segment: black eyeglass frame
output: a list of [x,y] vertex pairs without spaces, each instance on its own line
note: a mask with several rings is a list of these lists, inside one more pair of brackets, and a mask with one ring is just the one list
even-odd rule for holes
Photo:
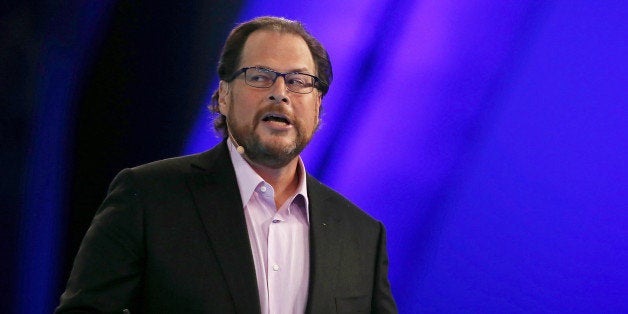
[[[256,88],[268,88],[272,87],[275,83],[278,77],[283,77],[286,81],[286,75],[295,74],[304,75],[313,78],[314,81],[312,85],[312,89],[307,92],[303,92],[295,91],[290,89],[289,85],[286,85],[287,89],[292,92],[300,94],[308,94],[312,92],[314,88],[319,89],[320,79],[313,75],[305,73],[297,72],[292,72],[284,73],[273,70],[268,68],[256,66],[249,67],[245,67],[240,69],[235,72],[228,81],[229,82],[233,81],[236,78],[243,73],[245,74],[245,83],[249,86]],[[246,78],[246,72],[250,69],[255,69],[260,70],[263,72],[275,73],[275,77],[270,85],[265,87],[263,86],[256,86],[250,85]]]

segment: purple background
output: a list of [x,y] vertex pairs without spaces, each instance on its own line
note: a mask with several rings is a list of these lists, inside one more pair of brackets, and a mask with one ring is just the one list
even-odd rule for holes
[[[619,1],[365,1],[250,1],[235,9],[231,21],[219,21],[224,29],[258,15],[278,15],[303,21],[313,34],[320,39],[331,55],[335,79],[324,101],[323,125],[304,155],[307,170],[387,225],[391,283],[401,313],[500,313],[559,312],[609,313],[628,312],[628,173],[627,169],[628,43],[628,3]],[[66,134],[72,134],[72,94],[81,81],[91,51],[99,49],[104,20],[117,13],[105,2],[90,6],[72,4],[70,13],[54,8],[56,21],[68,28],[42,36],[44,43],[54,43],[55,34],[72,35],[68,45],[40,53],[48,70],[37,75],[28,149],[30,159],[24,162],[24,206],[13,219],[18,222],[14,298],[16,313],[51,311],[66,279],[59,251],[69,249],[62,231],[72,226],[66,209],[65,170],[77,157],[68,157]],[[185,147],[171,154],[200,152],[219,142],[211,130],[205,103],[216,85],[214,72],[209,73],[193,114],[186,116]],[[219,47],[226,37],[226,30],[210,44]],[[200,17],[199,23],[217,23]]]

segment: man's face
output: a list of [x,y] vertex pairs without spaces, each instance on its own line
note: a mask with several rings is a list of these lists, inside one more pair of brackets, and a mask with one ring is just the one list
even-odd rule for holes
[[[228,83],[221,80],[219,91],[219,110],[227,119],[230,134],[238,144],[245,147],[246,155],[251,161],[268,167],[277,168],[284,166],[300,154],[311,139],[319,123],[318,118],[322,95],[316,88],[310,94],[299,94],[287,90],[284,79],[279,76],[270,88],[257,88],[246,85],[243,73]],[[299,72],[316,75],[314,61],[307,45],[301,37],[293,34],[259,30],[252,33],[246,41],[242,52],[240,68],[258,66],[284,73],[291,72]]]

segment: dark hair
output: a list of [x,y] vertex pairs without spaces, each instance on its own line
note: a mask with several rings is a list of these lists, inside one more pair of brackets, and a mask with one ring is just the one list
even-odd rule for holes
[[[330,60],[327,52],[318,40],[311,35],[300,22],[278,17],[265,16],[256,18],[238,25],[231,31],[223,47],[218,66],[218,73],[220,80],[229,81],[232,77],[233,73],[238,70],[244,45],[250,34],[258,30],[270,30],[285,33],[295,34],[303,38],[307,45],[312,55],[316,67],[315,74],[320,80],[316,88],[321,91],[323,96],[327,93],[332,80],[332,69]],[[214,128],[226,138],[227,132],[226,117],[219,112],[219,102],[218,104],[219,93],[218,88],[213,94],[209,108],[212,113],[219,114],[214,120]]]

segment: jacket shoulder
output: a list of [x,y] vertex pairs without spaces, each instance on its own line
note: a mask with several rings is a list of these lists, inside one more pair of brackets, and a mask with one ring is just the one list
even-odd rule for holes
[[167,176],[178,175],[190,172],[194,169],[201,170],[210,170],[215,167],[223,167],[229,164],[230,160],[228,156],[228,152],[225,144],[222,143],[205,152],[159,160],[133,167],[128,169],[137,176],[142,177],[152,177],[156,176],[160,177]]
[[155,161],[130,168],[130,170],[138,175],[148,175],[162,173],[160,174],[171,172],[182,172],[188,169],[190,165],[196,162],[200,158],[201,154],[195,154],[189,155],[176,157],[160,160]]
[[344,216],[350,218],[350,221],[372,224],[379,224],[379,221],[374,218],[351,201],[330,187],[308,174],[307,182],[308,186],[308,196],[315,205],[328,204],[333,204],[334,209],[333,210],[335,215]]

